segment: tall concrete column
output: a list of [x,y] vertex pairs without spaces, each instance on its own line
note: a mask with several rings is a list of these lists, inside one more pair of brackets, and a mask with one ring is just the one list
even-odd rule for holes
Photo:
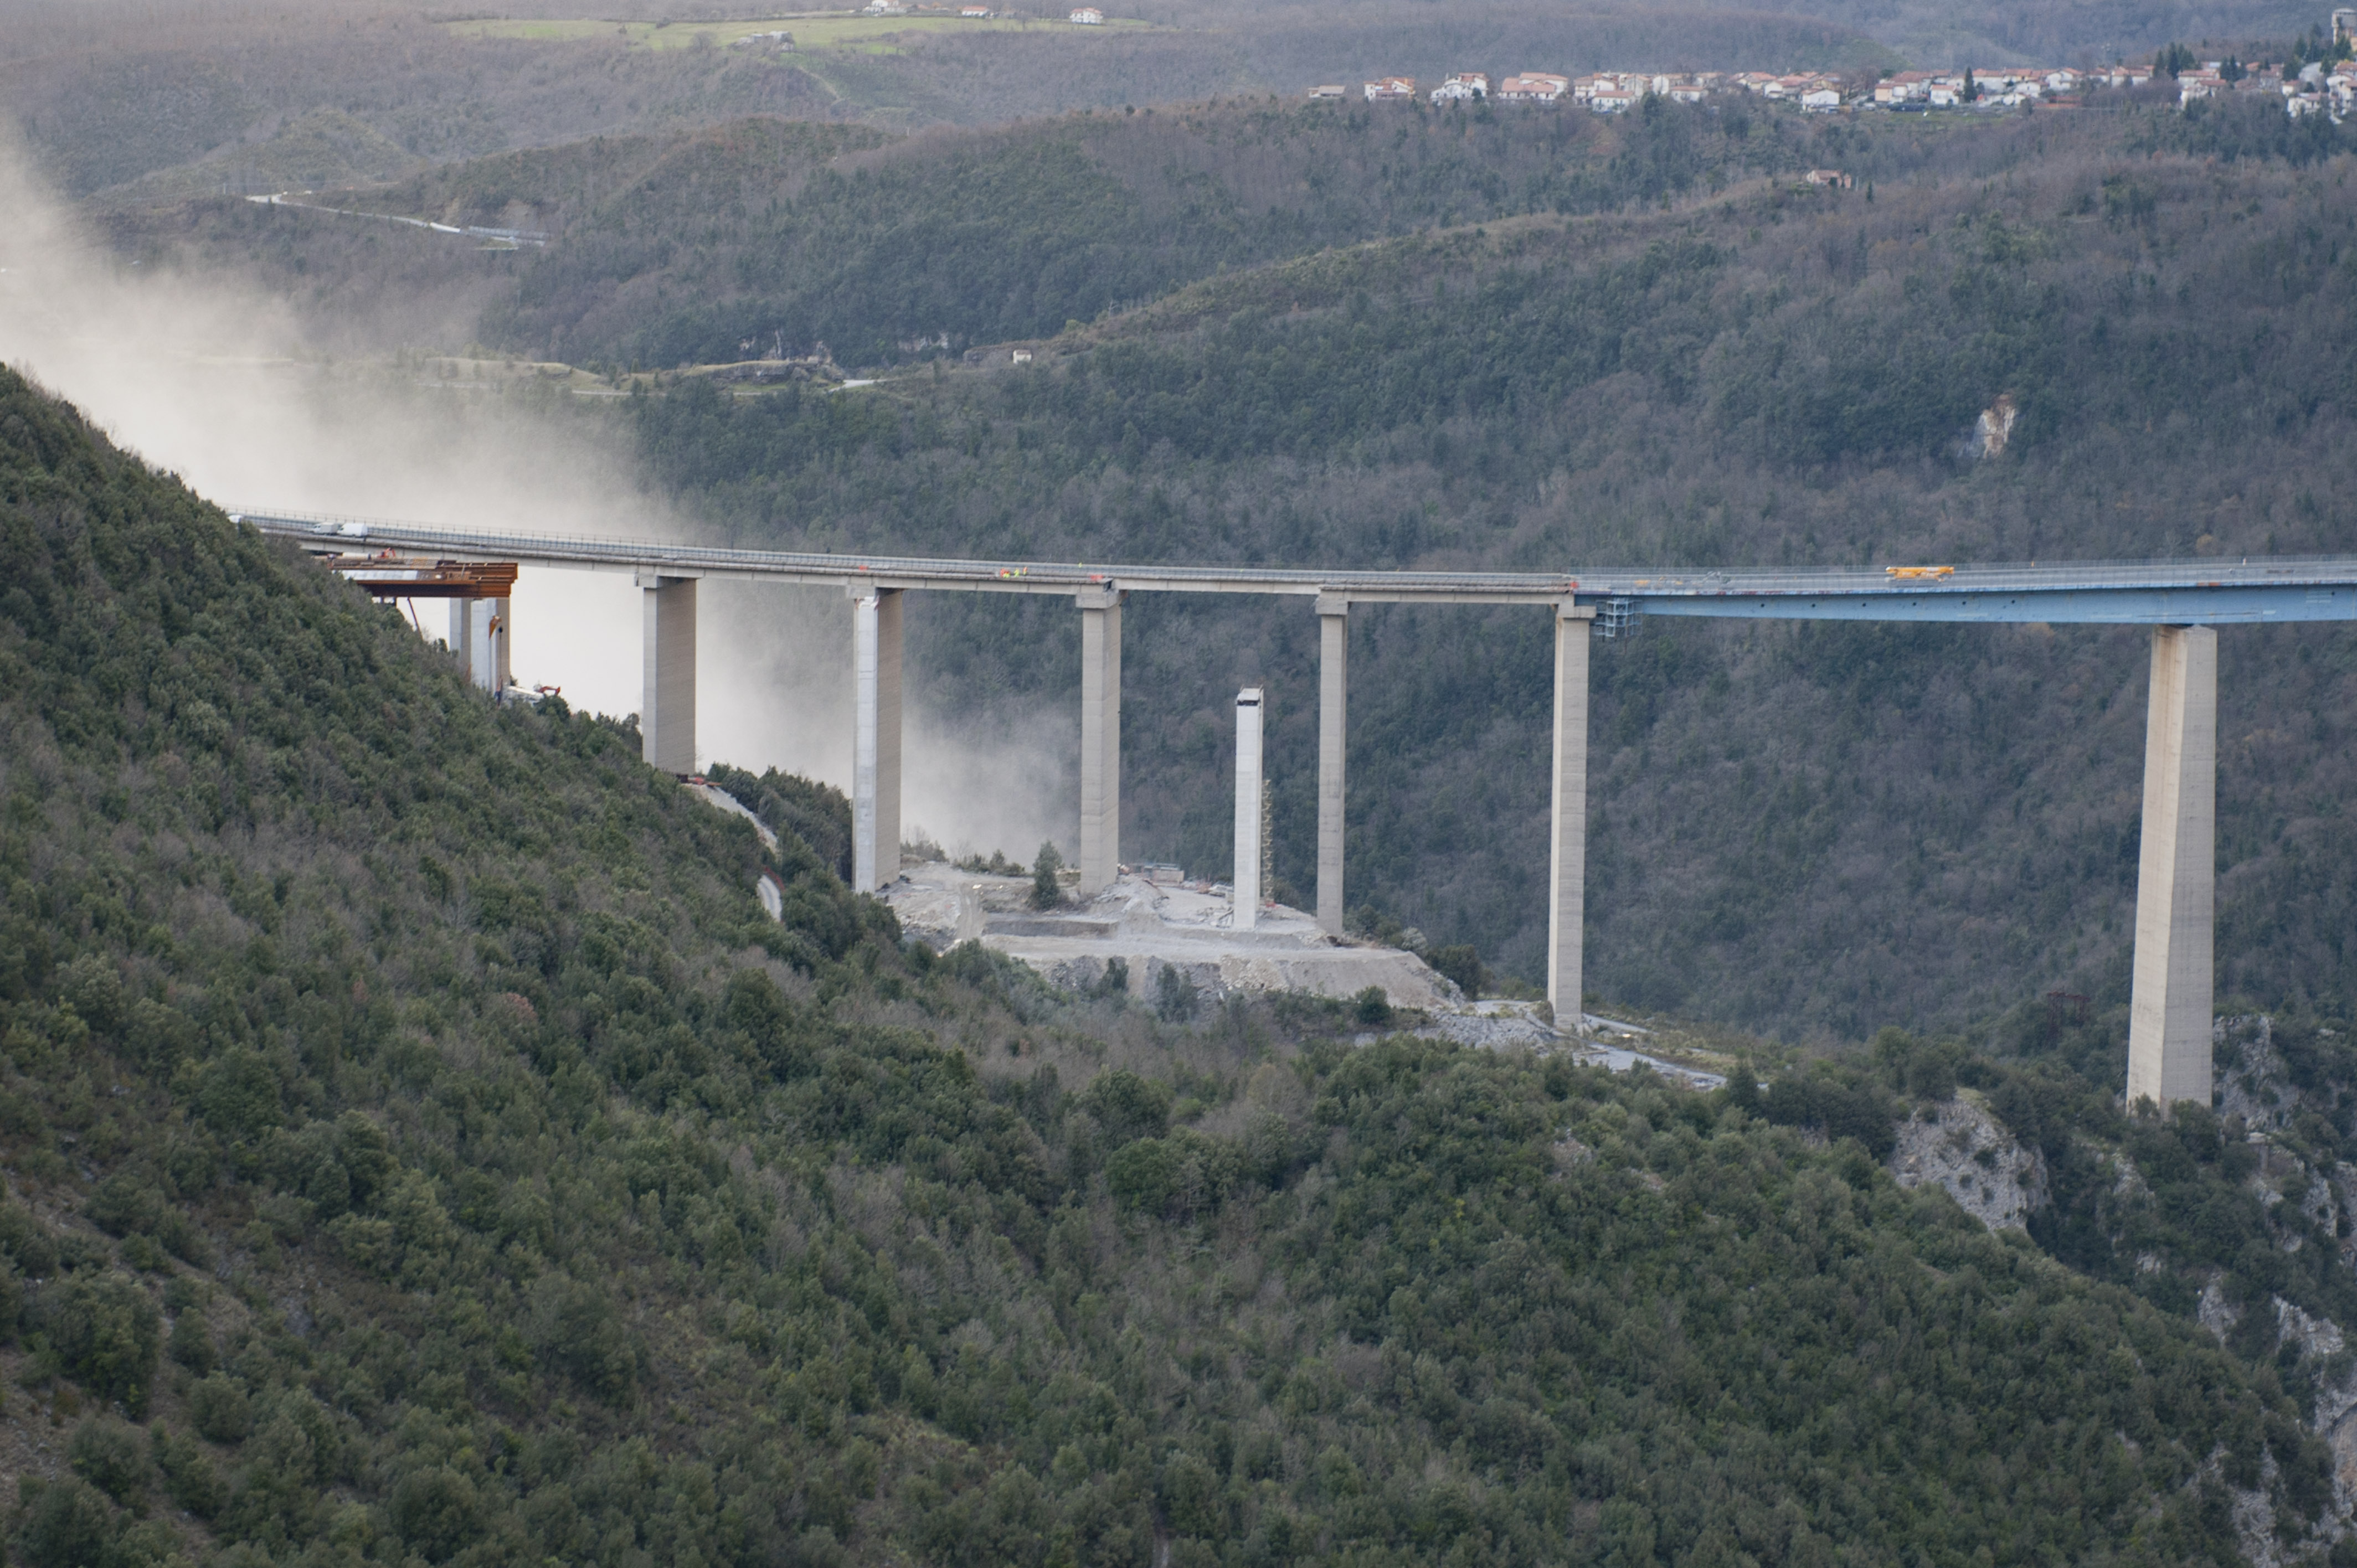
[[682,776],[694,771],[695,747],[697,579],[640,571],[635,579],[642,591],[643,671],[641,713],[642,754],[648,765]]
[[1082,677],[1080,871],[1079,895],[1085,899],[1113,885],[1118,874],[1120,838],[1122,673],[1121,667],[1121,594],[1111,587],[1081,593],[1076,601],[1082,614]]
[[1262,857],[1263,733],[1264,690],[1246,687],[1236,697],[1236,768],[1232,929],[1254,929],[1263,893],[1259,881]]
[[1583,990],[1584,897],[1590,632],[1596,611],[1565,600],[1556,609],[1550,881],[1548,996],[1560,1029],[1577,1028],[1581,1016]]
[[511,600],[503,597],[490,601],[492,607],[494,650],[492,660],[492,690],[501,693],[513,684],[512,658]]
[[506,686],[506,600],[451,599],[449,645],[472,683],[480,689],[498,693]]
[[1330,935],[1341,935],[1344,923],[1344,862],[1347,666],[1349,603],[1346,598],[1320,595],[1317,602],[1320,628],[1320,693],[1318,794],[1318,858],[1316,911],[1318,926]]
[[2216,632],[2210,627],[2155,627],[2153,636],[2126,1097],[2130,1105],[2147,1098],[2165,1110],[2172,1101],[2188,1099],[2207,1108],[2212,1098],[2214,806],[2216,769]]
[[854,584],[855,708],[853,814],[855,891],[876,892],[898,877],[900,870],[902,713],[902,615],[899,591]]

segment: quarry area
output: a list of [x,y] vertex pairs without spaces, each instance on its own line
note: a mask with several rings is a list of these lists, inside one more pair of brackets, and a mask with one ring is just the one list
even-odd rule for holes
[[1031,908],[1032,878],[965,870],[942,861],[909,866],[879,895],[899,918],[905,931],[942,948],[971,940],[1025,962],[1060,988],[1095,990],[1118,965],[1130,994],[1150,1002],[1160,986],[1184,983],[1209,1001],[1234,993],[1295,990],[1343,999],[1377,986],[1394,1008],[1452,1013],[1466,1005],[1461,992],[1410,951],[1329,937],[1307,912],[1265,905],[1253,929],[1231,929],[1231,897],[1225,886],[1156,880],[1126,868],[1110,887],[1091,899],[1044,911]]
[[1210,1004],[1237,993],[1296,991],[1335,999],[1353,999],[1373,987],[1392,1008],[1426,1016],[1414,1032],[1476,1047],[1570,1050],[1618,1071],[1643,1065],[1687,1087],[1708,1090],[1724,1081],[1719,1076],[1643,1054],[1641,1029],[1584,1015],[1577,1031],[1559,1030],[1541,1003],[1470,999],[1412,950],[1328,934],[1307,911],[1264,903],[1253,929],[1232,929],[1232,892],[1225,885],[1182,880],[1166,868],[1124,868],[1111,886],[1092,898],[1045,910],[1032,908],[1032,878],[963,868],[942,860],[909,865],[880,894],[909,934],[942,950],[971,940],[1025,963],[1059,988],[1091,993],[1114,984],[1142,1003],[1160,1005],[1171,997]]

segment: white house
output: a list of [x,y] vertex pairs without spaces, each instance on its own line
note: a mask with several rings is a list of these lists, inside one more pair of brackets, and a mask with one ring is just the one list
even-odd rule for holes
[[1817,88],[1802,94],[1800,101],[1803,112],[1817,113],[1831,113],[1838,111],[1842,103],[1842,96],[1839,91],[1830,88]]
[[1429,95],[1430,102],[1437,104],[1448,102],[1486,99],[1490,84],[1486,74],[1480,72],[1461,72],[1449,75]]
[[1525,71],[1504,79],[1499,84],[1497,96],[1504,102],[1543,103],[1558,101],[1570,88],[1570,80],[1562,76]]
[[1416,83],[1414,78],[1387,77],[1380,80],[1368,81],[1363,84],[1364,99],[1369,102],[1412,100],[1416,94]]
[[1084,6],[1071,10],[1067,20],[1075,25],[1100,26],[1106,21],[1105,14],[1100,9],[1092,6]]

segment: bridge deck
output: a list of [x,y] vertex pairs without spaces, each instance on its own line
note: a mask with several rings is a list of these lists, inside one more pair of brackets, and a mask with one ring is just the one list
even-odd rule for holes
[[405,522],[250,510],[231,514],[263,532],[345,552],[363,545],[577,569],[832,586],[870,583],[881,588],[1066,595],[1114,587],[1124,591],[1316,596],[1362,603],[1597,604],[1618,599],[1646,614],[1770,618],[2126,624],[2203,624],[2357,619],[2357,556],[1740,571],[1602,569],[1559,573],[1331,571],[1225,565],[1193,566],[972,560],[759,551],[663,542],[436,528]]

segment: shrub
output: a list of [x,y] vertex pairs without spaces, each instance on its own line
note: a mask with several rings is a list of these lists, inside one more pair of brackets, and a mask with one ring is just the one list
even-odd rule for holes
[[1479,997],[1485,987],[1486,975],[1476,948],[1468,943],[1437,948],[1428,955],[1427,961],[1432,969],[1455,984],[1469,998]]
[[217,1362],[217,1355],[206,1323],[200,1313],[190,1307],[180,1311],[175,1319],[168,1345],[170,1359],[201,1378],[212,1371]]
[[164,1490],[174,1505],[203,1520],[210,1520],[222,1508],[227,1494],[209,1455],[194,1439],[175,1434],[160,1424],[153,1430],[151,1447],[155,1466],[163,1476]]
[[102,1419],[86,1422],[75,1431],[68,1444],[68,1462],[73,1472],[119,1502],[129,1503],[145,1488],[149,1473],[147,1455],[136,1430],[119,1421]]
[[33,1304],[33,1319],[63,1367],[82,1385],[101,1397],[120,1402],[135,1419],[145,1412],[159,1356],[161,1341],[160,1314],[144,1289],[125,1275],[109,1274],[92,1278],[79,1275],[39,1292]]
[[12,1259],[22,1274],[38,1281],[57,1273],[58,1256],[55,1242],[46,1228],[28,1212],[15,1203],[0,1203],[0,1252]]
[[210,1441],[228,1444],[242,1443],[253,1431],[253,1416],[250,1399],[242,1384],[223,1373],[215,1372],[196,1382],[189,1391],[188,1402],[191,1418],[199,1433]]
[[1172,1093],[1168,1085],[1143,1078],[1124,1069],[1101,1074],[1080,1097],[1082,1106],[1103,1130],[1109,1142],[1122,1144],[1139,1139],[1160,1137],[1168,1129]]
[[116,1513],[95,1488],[71,1476],[47,1483],[27,1476],[20,1483],[22,1520],[16,1537],[17,1552],[29,1568],[89,1568],[108,1562],[117,1529]]
[[1174,965],[1165,964],[1156,973],[1155,1008],[1157,1015],[1166,1022],[1181,1023],[1191,1021],[1200,1010],[1200,994],[1194,983]]
[[1064,864],[1059,851],[1052,843],[1043,843],[1039,848],[1035,864],[1030,903],[1035,909],[1045,910],[1056,908],[1062,903],[1063,897],[1059,875]]
[[480,1503],[472,1482],[446,1465],[406,1474],[393,1488],[390,1509],[393,1523],[404,1541],[430,1563],[445,1562],[471,1541],[480,1530]]
[[594,1286],[559,1274],[548,1274],[534,1283],[531,1293],[533,1346],[544,1361],[608,1402],[618,1405],[627,1399],[639,1375],[638,1351],[608,1296]]
[[116,1172],[99,1184],[83,1208],[86,1217],[108,1234],[119,1237],[133,1233],[153,1231],[163,1209],[162,1195],[128,1169]]

